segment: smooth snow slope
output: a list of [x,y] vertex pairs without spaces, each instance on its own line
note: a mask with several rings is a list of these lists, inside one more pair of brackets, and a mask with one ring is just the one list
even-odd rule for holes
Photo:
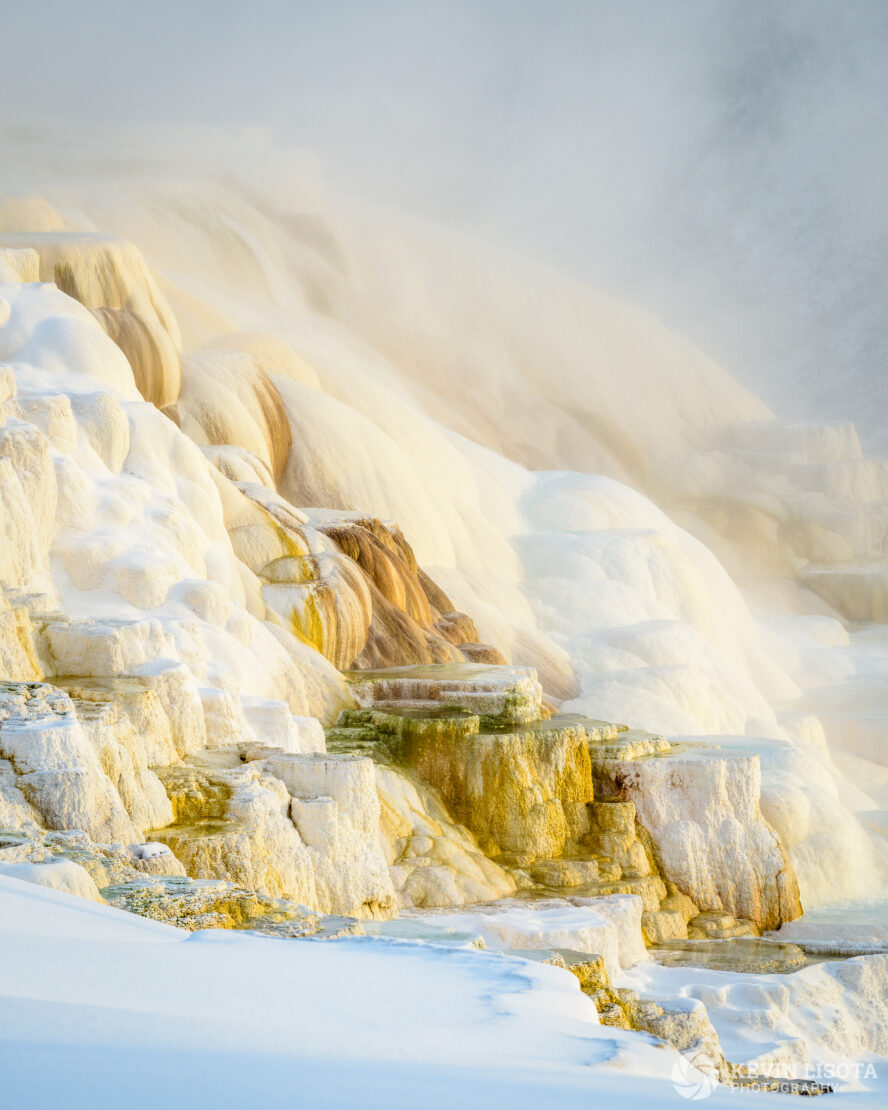
[[[0,944],[4,957],[0,1003],[4,1032],[0,1047],[2,1105],[10,1110],[64,1106],[68,1110],[186,1105],[197,1110],[239,1105],[270,1107],[486,1108],[590,1107],[618,1099],[628,1107],[682,1105],[670,1076],[678,1055],[639,1036],[599,1026],[594,1005],[566,971],[497,955],[367,938],[302,943],[219,931],[192,934],[15,880],[0,876]],[[745,1105],[748,1095],[721,1087],[707,1099],[707,1106]],[[867,1107],[869,1095],[832,1096],[830,1106]],[[756,1105],[783,1106],[786,1097],[764,1095]]]

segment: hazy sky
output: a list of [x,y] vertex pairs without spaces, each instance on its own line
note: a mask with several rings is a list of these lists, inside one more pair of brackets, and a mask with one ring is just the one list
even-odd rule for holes
[[269,127],[287,142],[317,150],[332,177],[351,188],[540,255],[652,309],[739,375],[790,410],[860,418],[876,437],[888,414],[888,188],[888,0],[585,0],[290,2],[67,2],[0,3],[4,56],[0,74],[0,111],[7,125],[42,119],[92,125],[197,124]]

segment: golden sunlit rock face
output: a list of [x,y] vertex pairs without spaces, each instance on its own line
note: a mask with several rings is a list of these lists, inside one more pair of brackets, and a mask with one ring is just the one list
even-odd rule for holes
[[[535,674],[520,669],[462,664],[351,673],[351,691],[362,708],[344,711],[327,738],[333,750],[370,754],[386,768],[406,771],[415,782],[433,788],[455,818],[473,834],[479,848],[525,889],[590,894],[633,893],[643,898],[643,931],[650,942],[709,936],[737,936],[777,927],[801,914],[795,875],[778,838],[758,812],[757,757],[728,761],[703,745],[691,756],[674,753],[666,739],[579,717],[545,715]],[[433,839],[406,840],[411,853],[432,851]],[[703,813],[713,813],[723,806],[712,840],[705,840],[711,825]],[[655,786],[640,785],[649,769]]]
[[[785,426],[696,352],[638,314],[565,288],[557,345],[533,329],[533,300],[519,273],[505,279],[523,313],[519,324],[499,304],[475,323],[482,333],[496,318],[510,339],[481,338],[471,350],[408,334],[392,307],[414,287],[363,288],[376,263],[372,243],[337,253],[338,222],[306,245],[295,220],[270,233],[265,214],[233,207],[250,234],[220,234],[215,220],[151,204],[152,256],[176,261],[161,278],[129,240],[76,229],[47,203],[28,197],[0,205],[0,711],[0,872],[190,930],[244,929],[292,939],[380,931],[534,954],[578,978],[603,1024],[644,1031],[676,1047],[705,1046],[725,1078],[735,1075],[703,1006],[669,1008],[614,982],[649,953],[669,966],[710,965],[762,975],[791,973],[811,963],[805,949],[759,936],[800,918],[804,903],[867,890],[879,866],[871,842],[832,780],[828,708],[847,670],[852,631],[838,618],[881,619],[881,567],[860,568],[879,543],[884,468],[863,458],[853,430]],[[664,363],[664,378],[695,383],[686,408],[657,380],[662,421],[618,419],[648,356]],[[713,550],[760,575],[761,597],[780,599],[767,634]],[[568,419],[564,380],[580,391],[587,357],[616,365],[599,411],[588,395]],[[435,266],[436,303],[452,322],[476,318]],[[693,537],[621,478],[633,480],[687,516]],[[564,360],[550,390],[532,350],[560,350]],[[823,718],[805,709],[808,680],[825,688]],[[286,288],[291,249],[299,308],[280,314]],[[853,737],[860,760],[873,755],[873,735],[864,726]],[[563,469],[593,455],[608,477]],[[746,496],[755,471],[769,494]],[[453,396],[441,385],[453,372],[463,383]]]
[[411,664],[459,662],[484,654],[489,662],[506,662],[495,647],[478,643],[478,631],[470,616],[458,611],[442,589],[419,567],[412,549],[399,528],[369,517],[318,520],[318,530],[332,540],[336,548],[360,567],[368,584],[371,604],[371,617],[365,644],[350,665],[363,670]]

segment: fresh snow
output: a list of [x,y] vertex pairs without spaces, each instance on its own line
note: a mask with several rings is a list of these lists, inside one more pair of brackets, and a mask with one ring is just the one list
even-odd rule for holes
[[[381,938],[351,938],[334,941],[293,941],[219,931],[192,934],[11,878],[0,877],[0,944],[4,956],[0,999],[5,1029],[0,1048],[3,1108],[90,1110],[125,1106],[131,1110],[175,1104],[199,1110],[223,1106],[433,1108],[558,1107],[683,1105],[671,1076],[679,1055],[646,1037],[599,1026],[594,1005],[566,971],[503,955]],[[707,1107],[745,1106],[752,1095],[721,1087],[707,1098]],[[865,1095],[831,1096],[830,1107],[876,1105]],[[785,1096],[759,1095],[756,1106],[785,1106]]]

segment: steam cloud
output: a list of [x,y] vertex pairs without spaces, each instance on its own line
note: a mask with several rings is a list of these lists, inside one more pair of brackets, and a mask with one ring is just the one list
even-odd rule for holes
[[[888,449],[884,425],[886,337],[883,307],[888,279],[888,199],[885,195],[888,9],[878,0],[842,3],[796,0],[751,5],[733,0],[527,3],[375,2],[299,3],[159,2],[143,8],[91,0],[83,3],[0,4],[5,48],[0,85],[7,135],[47,121],[67,128],[212,127],[218,148],[231,147],[232,128],[268,128],[277,140],[317,152],[326,171],[346,187],[540,256],[649,309],[709,352],[784,414],[855,419],[871,449]],[[6,156],[1,184],[14,183],[14,166]]]

